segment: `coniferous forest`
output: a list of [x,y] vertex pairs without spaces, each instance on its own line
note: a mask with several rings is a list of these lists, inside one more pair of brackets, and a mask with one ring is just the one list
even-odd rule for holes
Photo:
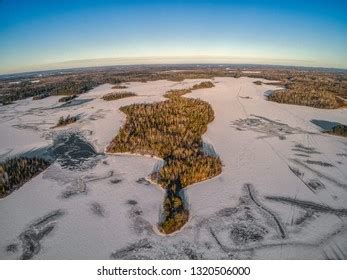
[[166,233],[171,233],[181,228],[189,217],[179,193],[182,188],[207,179],[222,173],[222,161],[217,157],[205,155],[203,151],[203,143],[201,137],[207,130],[207,125],[214,120],[214,113],[210,105],[202,100],[182,97],[185,94],[195,89],[213,87],[212,82],[203,82],[188,89],[172,90],[166,93],[168,100],[151,104],[135,104],[119,108],[127,115],[126,122],[117,135],[108,146],[107,151],[111,153],[118,153],[127,152],[152,155],[163,158],[165,162],[163,167],[151,175],[151,179],[167,190],[167,194],[164,204],[165,217],[159,228]]
[[32,158],[20,157],[18,158],[7,159],[5,162],[0,163],[0,197],[6,196],[17,188],[21,186],[26,182],[47,168],[51,164],[45,160],[38,158]]

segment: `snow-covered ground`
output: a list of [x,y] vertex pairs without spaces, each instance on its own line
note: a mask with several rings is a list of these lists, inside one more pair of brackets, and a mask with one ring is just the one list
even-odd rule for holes
[[[68,168],[63,160],[58,160],[45,171],[8,196],[0,200],[0,259],[28,258],[41,259],[106,259],[110,258],[179,259],[189,258],[238,259],[254,258],[259,259],[306,259],[347,258],[346,210],[347,206],[347,142],[345,138],[322,134],[320,127],[314,124],[322,121],[347,123],[347,109],[323,110],[305,107],[281,104],[266,101],[264,95],[276,87],[268,85],[256,86],[251,78],[214,78],[215,88],[196,90],[186,96],[204,99],[211,104],[215,113],[215,119],[209,126],[203,140],[212,145],[223,161],[223,171],[221,175],[204,182],[192,185],[185,190],[190,205],[190,220],[182,230],[171,236],[158,235],[156,228],[165,192],[158,186],[153,185],[144,179],[160,161],[154,158],[128,155],[110,155],[102,153],[124,122],[125,117],[117,108],[129,104],[164,100],[162,94],[171,89],[189,87],[203,80],[186,80],[182,82],[158,81],[143,83],[128,83],[126,91],[136,92],[138,96],[108,102],[101,99],[104,94],[115,91],[110,84],[102,85],[79,97],[70,106],[61,107],[58,96],[35,101],[29,99],[18,101],[14,104],[0,107],[0,159],[29,152],[35,154],[51,148],[53,143],[65,146],[59,137],[72,134],[92,144],[95,150],[95,155],[84,157],[81,164]],[[79,115],[79,120],[75,123],[62,128],[53,128],[60,116]],[[65,149],[60,155],[64,158],[77,156]]]

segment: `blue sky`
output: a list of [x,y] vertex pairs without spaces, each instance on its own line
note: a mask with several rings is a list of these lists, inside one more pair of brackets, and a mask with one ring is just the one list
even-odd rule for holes
[[90,0],[30,1],[0,0],[0,73],[6,73],[44,69],[125,63],[168,63],[195,62],[258,63],[332,67],[347,68],[347,1],[250,1],[246,0],[242,1],[127,1]]

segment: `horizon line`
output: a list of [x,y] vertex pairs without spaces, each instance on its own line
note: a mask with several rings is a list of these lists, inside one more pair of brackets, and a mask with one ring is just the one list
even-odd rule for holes
[[[229,65],[249,65],[270,66],[291,67],[314,68],[326,69],[347,70],[347,67],[339,66],[334,66],[314,64],[315,61],[309,60],[291,59],[269,58],[225,56],[217,56],[198,55],[194,56],[157,56],[135,57],[121,57],[99,58],[83,59],[67,60],[59,62],[55,62],[29,66],[25,67],[21,70],[0,71],[0,76],[25,74],[39,72],[80,69],[87,68],[95,68],[121,66],[170,65],[199,65],[197,64],[214,65],[222,64]],[[182,61],[164,61],[161,60],[184,60]],[[306,62],[310,65],[305,65]]]

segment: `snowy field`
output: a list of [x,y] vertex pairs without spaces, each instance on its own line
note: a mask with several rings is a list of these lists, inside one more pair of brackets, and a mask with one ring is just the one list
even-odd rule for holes
[[[182,82],[158,81],[143,83],[128,83],[126,91],[135,92],[138,96],[107,102],[100,98],[106,93],[123,91],[113,89],[111,84],[102,85],[79,97],[66,106],[57,101],[61,97],[50,97],[35,101],[30,98],[0,108],[0,160],[17,155],[53,156],[57,159],[49,168],[0,201],[0,259],[7,259],[198,259],[347,259],[347,139],[321,133],[322,127],[335,122],[347,124],[347,109],[327,110],[268,102],[265,97],[275,86],[254,84],[255,78],[214,78],[214,88],[196,90],[186,96],[202,99],[210,103],[215,113],[215,119],[209,126],[203,140],[212,146],[223,161],[223,173],[210,180],[192,185],[185,190],[190,209],[190,221],[178,232],[169,236],[159,235],[156,229],[165,192],[159,186],[151,184],[146,178],[161,160],[153,158],[130,155],[110,155],[103,152],[126,119],[118,109],[124,105],[165,100],[162,95],[170,89],[186,88],[205,80],[186,80]],[[77,122],[61,128],[52,128],[60,117],[69,115],[80,117]]]

